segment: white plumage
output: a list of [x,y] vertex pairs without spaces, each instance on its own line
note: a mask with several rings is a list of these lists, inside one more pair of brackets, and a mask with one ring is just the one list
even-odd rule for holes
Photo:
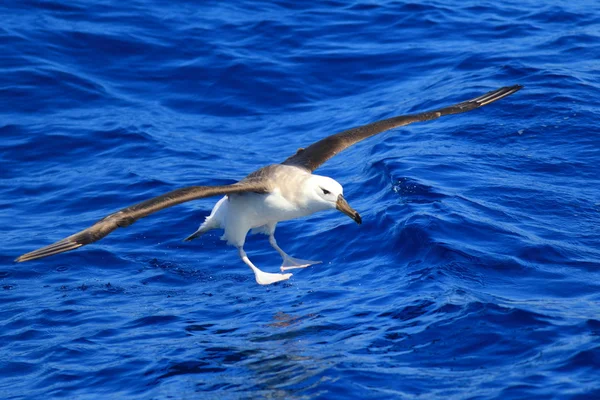
[[289,273],[276,274],[263,272],[251,263],[243,249],[248,232],[267,234],[271,244],[283,258],[282,271],[298,268],[303,268],[320,262],[294,258],[285,253],[277,244],[274,235],[275,229],[278,222],[306,216],[319,211],[338,208],[339,198],[343,199],[343,187],[331,178],[311,174],[297,167],[282,165],[269,166],[269,171],[262,176],[272,188],[271,192],[265,194],[257,193],[248,193],[230,194],[220,199],[213,208],[210,214],[194,234],[185,240],[191,240],[213,229],[224,229],[223,239],[230,245],[236,247],[242,260],[252,269],[259,284],[268,284],[287,279],[293,275]]

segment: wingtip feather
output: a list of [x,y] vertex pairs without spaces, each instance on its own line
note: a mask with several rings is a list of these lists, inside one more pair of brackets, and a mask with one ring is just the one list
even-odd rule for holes
[[15,262],[22,262],[29,261],[61,253],[75,249],[82,246],[84,244],[79,243],[66,239],[60,241],[33,251],[22,255],[15,259]]
[[467,105],[470,104],[476,107],[481,107],[499,100],[515,93],[523,88],[523,86],[519,84],[514,85],[502,87],[484,94],[478,97],[461,104]]

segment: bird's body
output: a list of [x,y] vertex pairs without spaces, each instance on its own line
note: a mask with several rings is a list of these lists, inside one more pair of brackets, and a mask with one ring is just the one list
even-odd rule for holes
[[251,230],[269,235],[270,243],[283,259],[281,271],[306,267],[320,262],[294,258],[285,253],[277,244],[274,235],[277,222],[298,218],[329,209],[336,209],[347,215],[360,225],[362,218],[345,200],[342,186],[332,178],[316,175],[312,172],[330,158],[354,144],[382,132],[415,122],[431,120],[441,116],[466,112],[498,100],[512,94],[521,89],[519,85],[494,90],[474,99],[432,111],[409,115],[402,115],[355,128],[327,137],[297,152],[280,164],[270,165],[259,169],[237,183],[221,186],[196,186],[179,189],[120,210],[100,220],[92,226],[53,244],[20,256],[16,261],[27,261],[68,251],[99,240],[118,228],[128,226],[137,220],[162,209],[192,200],[220,195],[225,195],[216,204],[209,215],[196,232],[185,240],[191,240],[212,229],[223,229],[224,233],[222,239],[238,249],[240,258],[252,269],[259,284],[268,284],[288,279],[291,273],[269,273],[261,271],[249,260],[243,248],[247,234]]
[[308,196],[303,196],[308,181],[315,176],[297,167],[282,165],[272,165],[263,168],[250,175],[247,180],[257,175],[266,176],[271,190],[267,193],[259,193],[251,192],[228,195],[219,200],[206,220],[190,238],[196,238],[198,232],[203,233],[211,229],[223,229],[224,233],[222,239],[232,246],[239,247],[244,245],[246,236],[249,230],[254,229],[258,233],[270,233],[270,228],[279,222],[302,217],[321,210],[318,203],[311,203]]
[[[317,261],[303,260],[289,256],[278,246],[274,236],[275,229],[278,222],[299,218],[330,208],[343,198],[343,187],[331,178],[312,174],[306,170],[295,166],[276,164],[259,169],[244,179],[251,180],[259,178],[270,190],[266,193],[247,192],[230,194],[220,199],[213,208],[210,214],[195,233],[188,237],[188,241],[196,238],[212,229],[222,229],[224,233],[221,239],[238,249],[243,260],[254,271],[257,282],[261,284],[267,284],[290,278],[291,274],[271,274],[265,273],[254,266],[247,257],[243,249],[248,232],[268,234],[270,243],[280,254],[284,261],[281,267],[282,272],[288,269],[303,268],[320,262]],[[331,202],[324,202],[323,197],[330,197]],[[323,190],[329,191],[329,195],[324,194]]]

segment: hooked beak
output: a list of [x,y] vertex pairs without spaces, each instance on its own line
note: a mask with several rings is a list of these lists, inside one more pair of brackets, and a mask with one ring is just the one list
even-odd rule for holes
[[336,209],[342,212],[347,215],[354,220],[357,224],[361,224],[362,223],[362,219],[358,212],[351,207],[347,202],[341,193],[338,197],[336,204]]

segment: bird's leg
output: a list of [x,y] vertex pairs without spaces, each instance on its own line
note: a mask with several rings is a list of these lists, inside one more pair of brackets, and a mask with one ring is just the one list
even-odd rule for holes
[[278,273],[270,273],[264,272],[259,269],[250,261],[242,247],[238,248],[240,258],[252,269],[255,275],[256,282],[261,285],[268,285],[276,282],[285,280],[289,279],[292,275],[291,273],[282,274]]
[[295,258],[290,256],[286,253],[279,247],[273,234],[269,235],[269,241],[273,248],[280,254],[283,259],[283,262],[280,268],[281,272],[282,271],[299,268],[305,268],[311,265],[322,263],[319,261],[306,260]]

